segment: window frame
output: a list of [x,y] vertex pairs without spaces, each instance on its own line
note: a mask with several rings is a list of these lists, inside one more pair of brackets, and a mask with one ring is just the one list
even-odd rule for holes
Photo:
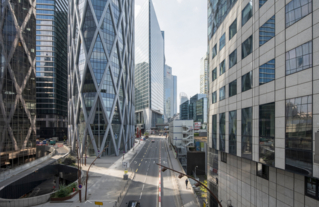
[[[231,97],[237,95],[237,79],[233,80],[233,81],[229,83],[229,97]],[[235,94],[231,95],[231,84],[234,84],[235,81],[236,89],[236,93]]]
[[[237,18],[236,18],[229,27],[229,40],[233,39],[231,38],[234,37],[237,33]],[[235,31],[236,32],[232,35],[231,36],[232,32],[231,34],[231,29],[234,29],[234,28],[231,27],[234,27],[235,24]]]
[[[304,186],[305,196],[307,196],[317,200],[319,200],[319,179],[313,177],[309,177],[305,176],[304,179],[305,177]],[[316,182],[315,187],[315,194],[316,194],[315,196],[308,193],[307,192],[307,185],[308,181],[307,180],[309,179],[315,179]]]
[[[226,87],[224,86],[220,88],[219,91],[219,101],[225,100],[226,98],[226,93],[225,95],[226,91]],[[221,99],[221,89],[224,89],[224,95],[223,99]]]
[[[226,65],[225,58],[219,65],[219,76],[223,75],[226,71]],[[221,72],[221,67],[223,64],[223,72]]]
[[[217,91],[214,91],[212,94],[212,104],[217,103]],[[215,97],[215,103],[214,100],[214,95]]]
[[[241,50],[242,54],[242,59],[243,59],[250,55],[251,53],[252,55],[253,49],[253,35],[252,35],[246,39],[241,45],[242,47],[242,52]],[[247,42],[251,39],[251,46],[250,53],[247,53],[244,57],[244,45],[248,43]]]
[[262,5],[261,3],[260,5],[261,0],[259,0],[259,8],[261,8],[268,0],[263,1]]
[[[313,13],[313,0],[312,0],[306,4],[299,7],[295,8],[294,7],[295,0],[291,0],[288,4],[285,5],[285,27],[286,29],[310,14]],[[290,12],[294,13],[292,16],[295,17],[296,15],[294,14],[295,10],[297,10],[300,9],[300,17],[298,18],[294,18],[292,21],[290,18]],[[307,5],[308,7],[308,13],[303,16],[302,13],[302,8]],[[286,22],[289,21],[288,23]],[[292,8],[289,8],[290,7]]]
[[221,162],[227,163],[227,153],[222,151],[220,151],[221,155]]
[[[253,87],[253,76],[252,72],[254,71],[251,71],[245,74],[241,77],[241,81],[242,87],[241,88],[241,92],[244,92],[252,89]],[[243,89],[244,83],[243,79],[245,75],[246,76],[249,75],[250,77],[250,88],[248,89],[243,90],[245,89]]]
[[[224,32],[224,34],[220,37],[219,42],[219,51],[220,51],[225,47],[226,43],[226,34],[225,36],[226,32]],[[223,41],[223,44],[221,44],[221,41]]]
[[[260,47],[265,44],[269,41],[274,38],[276,34],[275,32],[276,28],[275,23],[275,15],[274,15],[266,21],[263,25],[259,27],[259,47]],[[267,31],[267,35],[261,35],[261,32],[266,32],[262,30],[266,29],[264,28],[270,29],[268,28],[273,29],[273,32],[271,32]],[[261,37],[270,37],[269,33],[270,34],[273,34],[270,39],[266,40],[262,43],[261,44],[262,40],[261,42]],[[274,25],[273,28],[270,28],[269,25],[272,25],[272,21],[274,22],[273,25]]]
[[[250,0],[244,8],[241,13],[242,23],[242,28],[250,19],[251,17],[252,19],[253,13],[253,9],[252,0]],[[251,9],[248,14],[248,17],[250,14],[250,17],[246,19],[245,23],[243,20],[244,20],[244,16],[243,14],[245,10],[249,7],[250,7],[250,3],[251,5]]]
[[[288,51],[286,51],[285,56],[285,62],[286,60],[285,69],[285,74],[286,76],[302,71],[313,67],[313,40],[306,42]],[[297,63],[300,57],[302,57],[302,62],[304,63],[304,59],[303,59],[305,56],[309,56],[309,64],[307,65],[303,65],[301,70],[298,70],[298,68]],[[295,61],[292,60],[295,60],[296,65],[295,72],[290,72],[293,70],[291,66],[290,68],[290,63]],[[310,53],[304,53],[304,47],[308,47],[308,52]],[[297,56],[298,51],[302,50],[302,54],[301,56]],[[290,58],[290,55],[293,55],[289,53],[294,53],[294,56],[295,57]],[[289,72],[289,74],[287,73],[287,69]],[[289,67],[289,71],[288,69],[288,66]]]
[[[275,69],[276,71],[275,59],[271,59],[273,60],[270,60],[267,62],[259,66],[259,86],[270,82],[274,81],[276,77],[276,73]],[[265,82],[261,82],[261,74],[266,74],[260,70],[273,70],[273,72],[274,78],[272,80]],[[269,67],[263,68],[260,67],[265,67],[267,65],[271,65],[272,63],[273,62],[274,62],[273,66],[274,65],[273,69],[267,68]],[[268,79],[270,79],[269,77]]]
[[[212,59],[214,59],[217,55],[218,51],[217,50],[217,42],[212,49]],[[215,51],[214,52],[214,50],[215,50]]]
[[[230,69],[236,65],[237,63],[237,49],[235,49],[229,56],[229,69]],[[234,59],[235,57],[235,60],[233,64],[231,64],[231,55]]]
[[[256,176],[257,176],[264,179],[269,180],[269,166],[266,165],[261,163],[256,163]],[[261,165],[262,167],[262,173],[265,167],[266,172],[267,171],[265,175],[263,174],[260,175],[258,172],[258,166]]]
[[212,82],[216,80],[218,78],[217,73],[217,67],[215,67],[212,71]]

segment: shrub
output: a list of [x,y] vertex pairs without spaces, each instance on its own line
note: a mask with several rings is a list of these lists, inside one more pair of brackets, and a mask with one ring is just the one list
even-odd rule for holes
[[74,157],[68,156],[70,157],[65,158],[63,162],[63,164],[68,165],[74,165],[76,161]]

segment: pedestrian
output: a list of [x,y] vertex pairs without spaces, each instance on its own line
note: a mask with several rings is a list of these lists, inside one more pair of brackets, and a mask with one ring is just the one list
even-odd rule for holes
[[187,189],[188,183],[188,179],[185,180],[186,185],[186,189]]

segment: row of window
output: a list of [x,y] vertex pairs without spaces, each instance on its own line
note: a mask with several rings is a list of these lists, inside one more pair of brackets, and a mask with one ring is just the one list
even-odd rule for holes
[[[253,83],[252,71],[250,71],[250,72],[242,76],[242,84],[241,91],[244,92],[248,90],[252,89]],[[237,94],[237,79],[229,83],[229,97],[233,96]],[[219,101],[221,101],[225,99],[225,93],[226,89],[225,86],[224,86],[219,89]],[[217,102],[217,91],[216,91],[212,93],[212,102],[213,104]]]

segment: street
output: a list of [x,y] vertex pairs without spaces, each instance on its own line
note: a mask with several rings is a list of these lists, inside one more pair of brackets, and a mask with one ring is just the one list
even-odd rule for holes
[[[147,206],[157,206],[159,191],[158,193],[159,175],[159,167],[155,164],[159,162],[159,157],[161,154],[161,161],[163,165],[168,165],[168,160],[166,146],[166,140],[163,138],[149,138],[146,142],[146,144],[132,161],[130,166],[135,173],[136,171],[136,175],[129,188],[126,195],[123,200],[121,207],[126,207],[130,200],[139,200],[142,207]],[[161,187],[162,191],[161,196],[161,205],[167,207],[177,207],[176,202],[176,195],[174,192],[174,188],[170,171],[162,173]],[[154,141],[152,144],[152,139]]]

